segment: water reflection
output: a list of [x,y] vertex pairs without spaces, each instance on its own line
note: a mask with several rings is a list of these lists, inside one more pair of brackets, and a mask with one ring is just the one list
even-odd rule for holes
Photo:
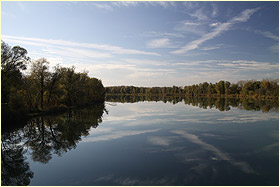
[[161,101],[165,103],[169,102],[170,103],[176,104],[183,101],[186,103],[184,104],[195,106],[206,109],[209,108],[215,108],[221,111],[229,111],[233,107],[246,110],[261,111],[265,112],[274,111],[278,112],[279,106],[279,101],[277,100],[262,99],[248,98],[219,98],[197,97],[186,97],[164,96],[143,96],[121,95],[118,96],[114,95],[106,95],[106,101],[108,102],[131,103],[149,101],[157,101],[155,102]]
[[22,185],[27,186],[30,182],[31,178],[33,178],[33,173],[34,172],[30,171],[29,164],[25,161],[25,157],[23,156],[26,151],[26,149],[20,144],[23,138],[20,134],[15,132],[16,133],[2,134],[1,137],[2,140],[1,145],[1,185],[8,186],[17,186]]
[[238,162],[234,160],[226,153],[220,150],[216,147],[201,140],[200,140],[198,136],[194,135],[182,130],[174,130],[172,132],[181,136],[184,138],[188,139],[189,141],[199,145],[204,149],[211,152],[216,156],[211,159],[216,160],[222,160],[226,161],[235,166],[239,168],[245,173],[250,174],[256,174],[256,173],[251,167],[248,163],[239,161]]
[[[150,101],[164,101],[159,103],[117,104],[112,102],[137,102],[142,101],[127,96],[118,98],[107,98],[110,115],[104,115],[105,108],[104,103],[90,108],[71,111],[57,116],[42,116],[31,119],[23,128],[7,132],[2,131],[2,172],[1,185],[29,185],[45,184],[47,180],[53,182],[47,184],[56,185],[174,185],[206,185],[275,184],[279,164],[274,165],[278,151],[278,127],[274,125],[278,120],[278,115],[272,111],[278,111],[278,104],[271,101],[262,101],[245,99],[169,98],[141,98]],[[60,170],[50,162],[51,159],[61,166],[65,166],[65,172]],[[45,169],[51,165],[51,174],[46,174]],[[268,113],[246,111],[242,110],[261,110]],[[64,158],[58,160],[55,155],[64,156]],[[215,108],[219,110],[203,110],[203,109]],[[46,180],[42,182],[42,174]],[[103,120],[103,125],[97,128]],[[53,180],[54,175],[59,176]],[[29,159],[30,166],[25,156]],[[230,110],[230,112],[218,112]],[[163,104],[168,102],[174,104]],[[43,164],[33,164],[38,162]]]
[[38,162],[46,164],[51,159],[53,154],[56,154],[60,156],[64,153],[76,147],[77,143],[81,140],[82,136],[87,136],[91,128],[97,128],[102,121],[103,112],[106,111],[103,103],[93,107],[81,110],[74,110],[58,116],[43,116],[34,118],[27,123],[23,128],[17,130],[6,132],[2,132],[1,139],[2,144],[1,148],[2,154],[1,167],[2,165],[1,174],[1,181],[2,185],[28,185],[30,182],[30,178],[33,178],[33,173],[29,170],[29,166],[23,155],[28,150],[31,152],[32,160]]

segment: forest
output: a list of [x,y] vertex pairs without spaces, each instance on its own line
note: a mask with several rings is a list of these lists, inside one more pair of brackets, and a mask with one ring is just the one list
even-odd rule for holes
[[[89,106],[98,102],[104,102],[105,94],[105,89],[100,79],[89,77],[87,72],[75,72],[75,67],[61,67],[58,65],[54,67],[50,67],[48,62],[44,57],[32,62],[27,55],[27,50],[19,46],[11,47],[3,41],[1,41],[1,98],[2,116],[5,116],[5,120],[8,121],[19,120],[29,115],[48,113],[54,113],[60,111],[64,111],[70,108],[85,106]],[[30,69],[26,74],[27,64],[30,64]]]
[[124,86],[116,86],[106,87],[106,95],[116,95],[120,94],[127,95],[157,95],[170,96],[193,97],[221,97],[244,98],[242,97],[251,98],[274,99],[278,99],[279,91],[279,87],[278,80],[273,80],[265,79],[261,81],[251,80],[244,81],[242,80],[235,83],[231,83],[227,81],[222,80],[216,83],[211,83],[205,82],[182,87],[175,86],[171,87],[146,87]]

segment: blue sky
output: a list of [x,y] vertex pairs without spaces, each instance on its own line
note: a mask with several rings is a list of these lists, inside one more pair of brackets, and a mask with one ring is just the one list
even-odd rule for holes
[[89,75],[101,79],[105,86],[125,85],[146,86],[170,86],[174,85],[181,86],[199,83],[205,81],[214,83],[220,80],[227,80],[233,82],[240,80],[271,78],[275,79],[279,77],[279,5],[278,1],[270,2],[220,2],[216,1],[212,2],[188,1],[190,2],[154,1],[136,2],[138,1],[94,2],[87,1],[83,2],[8,2],[4,1],[1,5],[1,39],[12,46],[18,45],[28,49],[28,55],[34,60],[44,57],[50,62],[50,67],[58,64],[69,67],[74,65],[77,71],[88,71]]

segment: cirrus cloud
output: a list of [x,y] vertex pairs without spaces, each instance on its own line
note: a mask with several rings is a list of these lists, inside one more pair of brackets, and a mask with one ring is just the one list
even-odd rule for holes
[[[177,50],[170,52],[173,54],[182,54],[194,49],[198,48],[201,44],[216,37],[222,33],[230,29],[231,26],[237,23],[244,22],[245,22],[256,12],[261,8],[256,8],[254,9],[247,9],[242,12],[237,16],[232,18],[232,19],[227,22],[217,25],[213,31],[203,35],[202,37],[189,43]],[[205,19],[205,18],[200,15],[200,19]]]

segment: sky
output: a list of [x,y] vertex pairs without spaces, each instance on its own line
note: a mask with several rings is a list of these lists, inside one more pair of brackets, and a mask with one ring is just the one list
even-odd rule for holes
[[226,2],[212,1],[185,1],[119,1],[105,2],[91,1],[47,2],[1,1],[1,40],[12,46],[18,45],[26,49],[29,57],[33,60],[45,57],[50,63],[50,68],[58,64],[64,67],[75,66],[78,72],[87,71],[90,77],[95,77],[102,80],[104,86],[132,85],[137,86],[182,86],[208,82],[214,83],[222,80],[226,80],[235,83],[240,80],[246,80],[279,79],[279,2],[275,1],[266,2],[258,1],[230,1]]

